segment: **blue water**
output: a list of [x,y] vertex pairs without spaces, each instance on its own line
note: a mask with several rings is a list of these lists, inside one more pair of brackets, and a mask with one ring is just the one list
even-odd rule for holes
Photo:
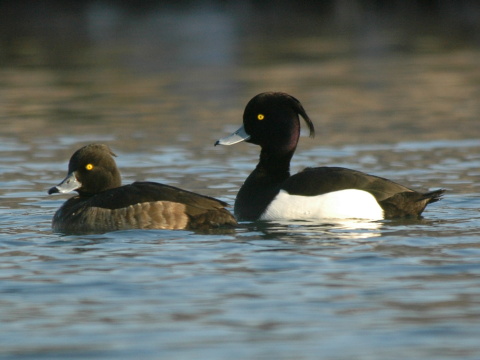
[[[363,31],[339,32],[315,28],[318,13],[301,13],[291,33],[282,20],[293,10],[257,21],[254,7],[232,12],[220,7],[149,9],[133,13],[109,3],[95,2],[64,23],[62,9],[18,15],[1,30],[12,41],[0,43],[0,167],[0,359],[286,359],[379,360],[402,359],[480,359],[480,107],[479,44],[437,29],[395,28],[376,18],[363,24]],[[258,160],[258,147],[248,144],[213,148],[214,141],[239,127],[245,103],[259,91],[282,90],[300,98],[318,131],[314,140],[303,135],[291,166],[294,172],[306,166],[328,165],[349,167],[389,178],[418,190],[448,189],[443,200],[428,207],[422,220],[330,223],[289,222],[275,223],[243,223],[241,228],[202,234],[186,231],[124,231],[84,236],[61,236],[50,231],[51,218],[69,195],[48,196],[46,191],[65,177],[69,157],[77,148],[91,142],[107,142],[116,154],[124,183],[140,180],[158,181],[219,198],[233,205],[237,191]],[[31,22],[29,16],[41,18],[31,30],[26,25],[17,39],[15,28]],[[42,27],[41,16],[59,20]]]
[[[7,161],[23,161],[21,178],[2,181],[1,233],[0,334],[2,355],[19,359],[110,358],[215,358],[342,359],[398,359],[402,358],[477,359],[480,353],[478,338],[480,310],[480,195],[461,192],[462,187],[477,186],[468,176],[478,174],[479,148],[474,141],[466,140],[391,146],[407,158],[412,147],[417,153],[453,149],[459,153],[449,158],[448,163],[420,171],[410,164],[411,171],[396,171],[385,167],[380,173],[398,177],[411,175],[460,192],[453,191],[440,202],[429,207],[422,221],[387,221],[371,223],[319,224],[297,222],[256,224],[244,223],[241,229],[207,236],[186,231],[125,231],[85,236],[59,236],[50,232],[51,216],[64,200],[62,196],[48,197],[44,190],[59,180],[47,168],[60,168],[46,157],[39,163],[23,162],[25,152],[20,146],[2,159],[2,179],[8,175]],[[299,163],[327,153],[340,160],[366,151],[372,157],[389,149],[384,146],[372,149],[352,146],[347,148],[323,148],[298,155]],[[234,183],[243,179],[229,175],[225,186],[213,189],[216,194],[235,193]],[[121,167],[133,172],[143,155],[130,154],[127,160],[118,160]],[[206,171],[201,176],[215,184],[219,174]],[[206,168],[220,166],[213,160],[206,160],[202,166]],[[452,182],[446,174],[459,173],[460,177]],[[224,159],[225,163],[236,163],[234,159]],[[232,202],[233,196],[224,196],[225,200]],[[160,152],[153,159],[164,157]]]

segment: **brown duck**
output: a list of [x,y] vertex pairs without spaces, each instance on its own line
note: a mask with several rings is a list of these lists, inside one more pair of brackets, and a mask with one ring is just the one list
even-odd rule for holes
[[237,222],[231,213],[224,208],[228,205],[219,200],[163,184],[152,182],[135,182],[129,185],[122,186],[119,171],[113,158],[114,154],[107,145],[99,144],[91,144],[81,148],[74,153],[69,162],[67,177],[58,185],[50,189],[47,193],[66,193],[75,191],[79,194],[67,200],[55,214],[52,223],[52,227],[55,232],[69,234],[100,233],[118,230],[135,229],[187,229],[194,230],[236,226]]

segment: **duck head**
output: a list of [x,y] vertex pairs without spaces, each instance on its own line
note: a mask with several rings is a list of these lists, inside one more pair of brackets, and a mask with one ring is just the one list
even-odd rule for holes
[[113,188],[121,186],[121,178],[113,156],[116,156],[107,145],[99,144],[91,144],[81,148],[74,153],[69,161],[67,177],[59,184],[49,189],[48,194],[59,193],[68,193],[76,190],[80,195],[92,195]]
[[301,103],[294,97],[288,94],[280,92],[266,92],[257,95],[247,103],[243,116],[243,125],[236,131],[230,135],[217,141],[214,145],[232,145],[244,141],[261,146],[263,150],[277,152],[289,152],[294,151],[297,145],[300,133],[300,116],[304,119],[309,129],[310,137],[314,137],[314,127],[312,122],[306,113]]

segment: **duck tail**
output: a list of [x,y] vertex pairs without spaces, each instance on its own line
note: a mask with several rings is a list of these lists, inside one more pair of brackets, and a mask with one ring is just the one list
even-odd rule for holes
[[428,204],[436,202],[442,199],[443,194],[446,192],[446,189],[438,189],[440,190],[436,190],[432,191],[422,194],[422,197],[417,201],[422,201],[427,200],[426,204]]
[[383,209],[385,218],[391,219],[400,218],[419,218],[428,204],[439,201],[446,190],[444,189],[438,189],[440,190],[431,191],[423,194],[415,191],[410,191],[398,193],[391,197],[380,202],[380,205]]

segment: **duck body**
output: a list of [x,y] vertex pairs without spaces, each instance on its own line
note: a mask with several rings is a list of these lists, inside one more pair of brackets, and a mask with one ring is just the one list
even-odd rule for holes
[[289,177],[280,183],[262,186],[266,184],[258,179],[256,173],[252,173],[240,190],[235,201],[234,211],[237,218],[245,220],[312,219],[361,219],[376,220],[409,217],[416,217],[423,211],[427,204],[438,200],[444,190],[422,194],[387,179],[340,167],[319,167],[306,169],[301,172]]
[[58,185],[49,190],[49,194],[77,191],[78,195],[68,199],[55,214],[52,221],[52,227],[55,232],[70,234],[99,233],[117,230],[138,229],[206,229],[224,226],[234,226],[238,223],[226,208],[227,204],[219,200],[170,186],[152,182],[136,182],[132,184],[121,186],[119,173],[110,150],[106,145],[92,144],[84,147],[77,151],[70,160],[68,176]]
[[312,136],[314,132],[313,124],[298,100],[288,94],[271,92],[257,95],[248,103],[244,113],[244,125],[232,135],[217,141],[216,145],[230,145],[243,141],[250,142],[261,146],[260,160],[256,168],[249,176],[239,191],[235,203],[234,212],[238,220],[257,220],[344,219],[348,218],[377,220],[390,218],[419,217],[428,204],[439,200],[444,192],[443,189],[425,193],[417,192],[387,179],[371,175],[359,171],[338,167],[324,167],[308,168],[292,176],[289,171],[290,163],[298,142],[300,131],[299,114],[306,121]]

